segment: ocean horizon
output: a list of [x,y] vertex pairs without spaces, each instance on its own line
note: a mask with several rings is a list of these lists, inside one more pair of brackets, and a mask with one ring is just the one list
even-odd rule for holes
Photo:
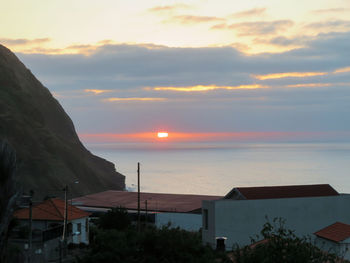
[[134,192],[137,188],[137,162],[141,163],[141,191],[145,192],[212,195],[224,195],[234,187],[312,184],[330,184],[340,193],[350,192],[350,178],[348,174],[350,170],[350,143],[331,142],[313,143],[235,143],[230,142],[206,143],[201,142],[191,143],[165,143],[87,143],[86,147],[94,154],[114,163],[117,171],[126,176],[126,189]]

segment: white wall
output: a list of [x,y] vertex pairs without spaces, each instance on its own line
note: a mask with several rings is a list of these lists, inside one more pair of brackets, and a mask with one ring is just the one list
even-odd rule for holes
[[[86,221],[87,217],[83,218],[77,219],[71,221],[72,225],[72,230],[73,234],[72,239],[73,243],[76,244],[82,243],[89,244],[89,232],[86,232]],[[81,225],[81,233],[76,235],[75,233],[78,232],[78,226],[79,222]]]
[[226,244],[226,249],[231,249],[234,244],[241,246],[250,244],[250,238],[260,233],[263,225],[266,221],[267,215],[271,222],[274,218],[279,217],[286,219],[286,227],[295,231],[298,236],[309,235],[314,238],[313,233],[336,222],[337,221],[350,224],[350,211],[348,208],[350,205],[350,195],[339,195],[341,196],[322,197],[300,198],[269,199],[259,200],[229,200],[203,201],[202,209],[208,209],[209,219],[209,230],[203,230],[203,243],[207,243],[215,247],[215,237],[222,236],[227,237]]
[[345,259],[350,260],[350,242],[349,244],[350,239],[344,240],[345,241],[339,243],[330,241],[330,240],[325,239],[318,237],[316,237],[315,240],[315,245],[316,245],[321,249],[328,252],[337,254],[340,258],[344,258]]
[[155,224],[157,227],[161,227],[167,225],[170,221],[172,227],[174,228],[179,227],[182,229],[189,231],[198,231],[202,226],[202,216],[201,214],[179,213],[156,213],[155,216]]

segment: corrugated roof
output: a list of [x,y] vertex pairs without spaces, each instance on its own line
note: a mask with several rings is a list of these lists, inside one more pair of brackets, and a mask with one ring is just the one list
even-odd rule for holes
[[[35,220],[63,221],[64,219],[65,202],[63,200],[55,198],[56,199],[49,199],[37,205],[33,205],[32,210],[32,219]],[[89,216],[90,214],[72,205],[68,204],[68,220],[72,220]],[[15,211],[14,216],[19,219],[29,219],[29,208],[23,208]]]
[[[147,207],[149,211],[176,212],[192,212],[201,208],[203,200],[214,200],[221,199],[222,196],[195,195],[183,194],[147,193],[142,192],[140,195],[141,204],[141,210],[145,210],[145,202],[147,199]],[[79,206],[112,208],[115,207],[123,207],[132,210],[137,210],[137,192],[131,192],[110,190],[107,191],[89,195],[73,199],[73,203]]]
[[350,225],[344,223],[338,222],[335,223],[314,233],[317,236],[336,242],[340,242],[346,239],[350,238]]
[[302,185],[280,186],[275,186],[253,187],[239,187],[235,188],[228,193],[225,197],[225,199],[245,199],[249,200],[264,199],[293,198],[300,197],[312,197],[331,196],[335,196],[340,194],[328,184],[318,184],[316,185]]

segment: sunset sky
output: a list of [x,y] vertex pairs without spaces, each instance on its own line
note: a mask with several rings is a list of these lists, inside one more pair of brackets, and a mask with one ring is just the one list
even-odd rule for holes
[[0,14],[0,43],[11,49],[60,102],[72,119],[80,136],[86,141],[147,141],[159,131],[167,131],[174,140],[214,140],[229,139],[238,140],[263,139],[348,140],[350,133],[350,0],[284,0],[256,1],[229,0],[149,1],[87,0],[2,0]]

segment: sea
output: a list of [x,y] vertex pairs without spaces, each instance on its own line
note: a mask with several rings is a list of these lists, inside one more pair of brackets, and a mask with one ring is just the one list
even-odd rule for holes
[[350,193],[350,143],[224,143],[164,143],[160,144],[144,143],[86,144],[87,148],[93,153],[114,163],[117,171],[126,176],[126,185],[128,191],[137,191],[137,164],[140,163],[140,185],[143,192],[213,195],[226,195],[233,187],[315,184],[330,184],[340,193]]

